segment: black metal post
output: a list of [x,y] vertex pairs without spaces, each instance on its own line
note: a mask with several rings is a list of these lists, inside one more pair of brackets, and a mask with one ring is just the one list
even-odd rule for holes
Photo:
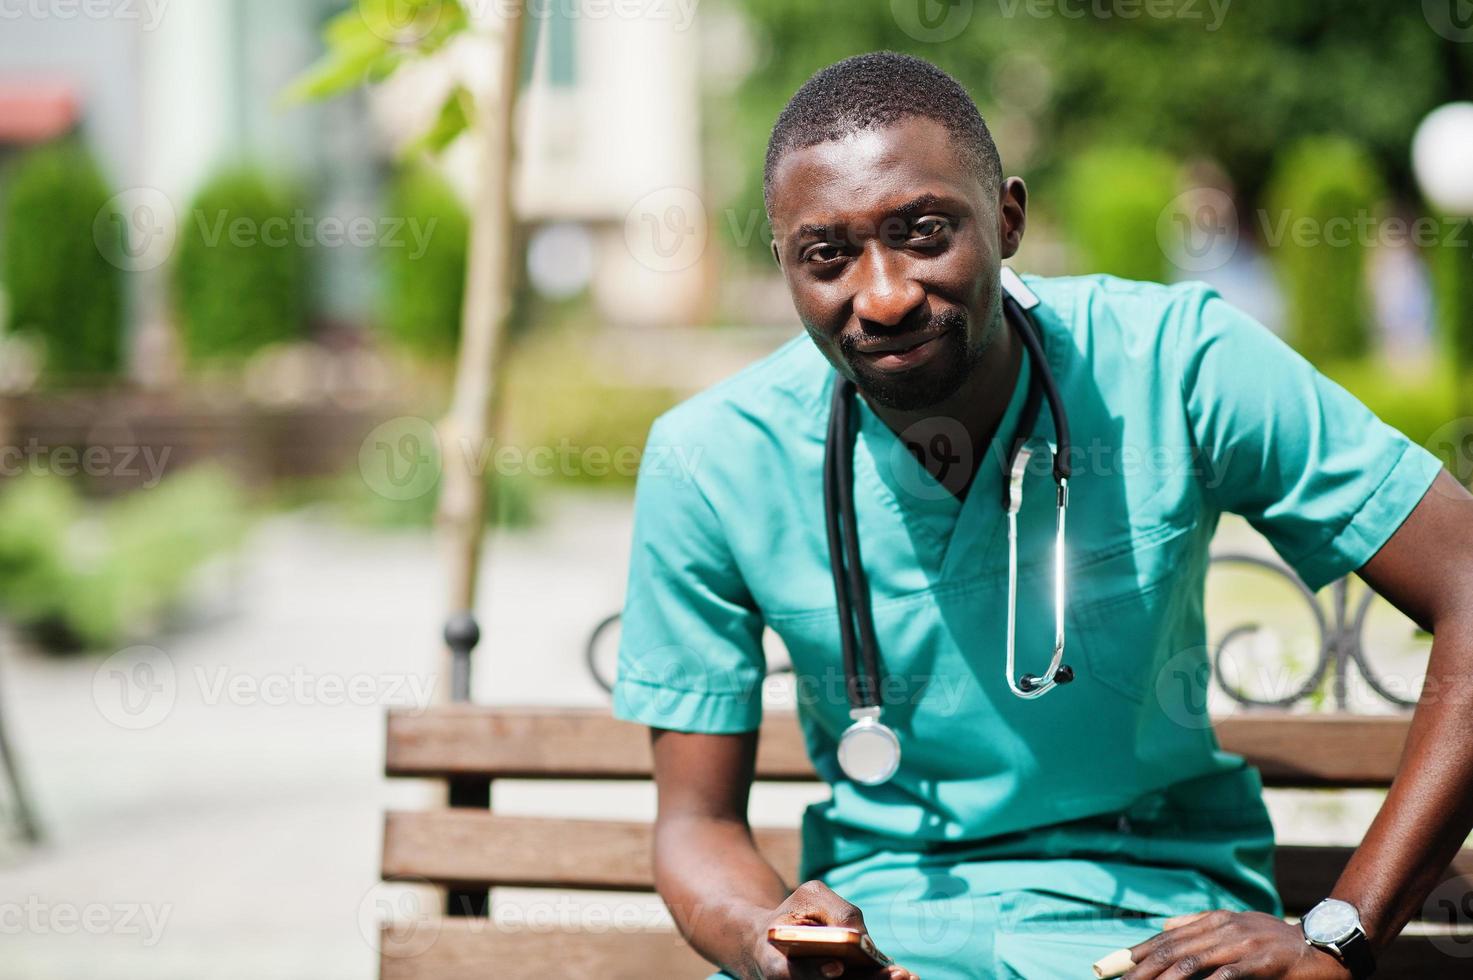
[[[462,703],[470,701],[471,655],[480,638],[480,630],[472,612],[464,611],[451,616],[445,625],[444,638],[452,654],[451,698],[453,702]],[[490,807],[490,780],[483,777],[461,777],[448,780],[448,806],[485,809]],[[486,917],[489,913],[489,891],[485,889],[449,888],[446,895],[446,915],[453,917]]]

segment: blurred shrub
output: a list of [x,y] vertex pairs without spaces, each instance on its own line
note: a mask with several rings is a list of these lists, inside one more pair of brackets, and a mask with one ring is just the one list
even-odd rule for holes
[[78,139],[67,139],[31,150],[22,157],[13,176],[3,222],[4,287],[9,296],[11,326],[18,331],[33,333],[44,341],[48,375],[112,374],[121,367],[123,310],[120,270],[109,263],[95,235],[122,236],[121,216],[104,213],[112,194],[94,160]]
[[54,649],[108,649],[152,630],[181,597],[192,574],[203,561],[236,543],[245,525],[240,497],[232,481],[219,470],[199,466],[96,510],[84,508],[70,482],[54,476],[24,476],[0,484],[0,613],[32,628],[42,643]]
[[641,453],[654,418],[678,402],[681,394],[670,388],[619,382],[591,349],[588,333],[572,329],[531,335],[515,349],[506,373],[505,409],[507,438],[521,452],[524,468],[534,478],[589,484],[632,485]]
[[1368,244],[1364,230],[1382,193],[1382,184],[1370,157],[1357,144],[1337,137],[1310,137],[1295,144],[1279,155],[1266,192],[1267,211],[1261,224],[1286,297],[1286,337],[1297,350],[1316,363],[1361,356],[1370,349],[1372,315],[1366,280]]
[[184,216],[175,270],[175,289],[186,348],[192,361],[218,361],[242,357],[271,343],[297,338],[303,333],[307,310],[307,258],[300,240],[300,216],[305,213],[292,191],[273,185],[263,174],[254,170],[238,170],[218,175],[204,186]]
[[1104,146],[1082,152],[1067,164],[1062,184],[1063,214],[1069,239],[1077,254],[1077,271],[1084,273],[1106,273],[1135,280],[1166,281],[1170,273],[1170,263],[1156,231],[1162,213],[1176,194],[1176,166],[1168,156],[1142,147]]
[[[299,487],[280,503],[325,503],[347,520],[374,528],[391,529],[428,528],[433,526],[438,502],[439,485],[419,496],[404,500],[391,499],[373,492],[355,469],[335,480],[314,486]],[[537,481],[520,474],[498,475],[488,470],[486,474],[487,492],[487,526],[518,529],[535,526],[542,516],[537,505]]]
[[[1460,226],[1462,230],[1434,248],[1431,260],[1438,339],[1442,356],[1454,369],[1457,385],[1454,395],[1456,416],[1473,416],[1473,229],[1466,224]],[[1446,218],[1445,223],[1457,220]]]
[[388,216],[416,224],[425,240],[422,254],[417,253],[419,239],[409,233],[399,236],[400,246],[381,248],[385,274],[384,326],[396,341],[415,353],[431,357],[453,357],[458,343],[466,272],[469,225],[467,214],[452,188],[427,165],[408,167],[395,176],[388,195]]

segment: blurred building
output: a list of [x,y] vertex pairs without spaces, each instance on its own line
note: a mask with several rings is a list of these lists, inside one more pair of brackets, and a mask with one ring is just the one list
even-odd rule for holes
[[[464,72],[490,74],[484,49],[472,45],[371,95],[364,90],[320,104],[282,108],[279,93],[322,53],[321,26],[348,5],[344,0],[141,0],[105,6],[107,16],[89,17],[90,4],[26,7],[0,22],[0,152],[78,127],[118,191],[144,187],[162,192],[183,221],[192,197],[211,174],[238,165],[258,165],[307,189],[316,217],[378,215],[382,180],[393,167],[396,145],[438,111],[441,88]],[[655,5],[638,17],[620,17],[618,5],[585,5],[576,0],[537,0],[531,8],[518,128],[522,157],[515,195],[519,214],[530,226],[534,284],[557,297],[589,290],[601,319],[626,323],[690,322],[702,304],[705,252],[686,243],[676,261],[630,248],[625,231],[632,209],[673,189],[700,201],[698,53],[693,5]],[[378,296],[371,250],[339,247],[314,256],[317,315],[330,321],[369,322]],[[162,271],[132,276],[134,350],[153,351],[167,317]],[[476,164],[465,145],[447,152],[445,166],[462,190],[468,191]],[[704,232],[704,214],[670,213],[675,226]],[[486,4],[467,0],[472,12]]]

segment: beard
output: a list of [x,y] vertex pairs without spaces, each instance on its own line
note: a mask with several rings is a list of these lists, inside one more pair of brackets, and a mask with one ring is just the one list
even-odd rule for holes
[[971,349],[967,343],[970,317],[964,308],[951,307],[929,318],[925,326],[927,331],[942,334],[936,341],[941,347],[928,362],[903,372],[885,372],[874,369],[856,349],[858,341],[876,338],[845,334],[839,338],[839,350],[858,389],[875,402],[896,411],[916,411],[938,404],[955,394],[966,381],[983,357],[985,348]]

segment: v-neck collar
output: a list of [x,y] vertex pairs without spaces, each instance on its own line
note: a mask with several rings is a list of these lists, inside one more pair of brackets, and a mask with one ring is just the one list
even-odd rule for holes
[[908,534],[926,545],[932,575],[948,577],[967,541],[974,539],[979,522],[994,521],[1002,513],[1001,500],[1004,458],[1022,414],[1032,374],[1031,358],[1025,347],[1021,354],[1018,374],[1006,410],[991,439],[964,499],[959,499],[941,483],[907,449],[900,438],[861,398],[855,398],[859,411],[855,459],[855,485],[866,487],[904,522]]

